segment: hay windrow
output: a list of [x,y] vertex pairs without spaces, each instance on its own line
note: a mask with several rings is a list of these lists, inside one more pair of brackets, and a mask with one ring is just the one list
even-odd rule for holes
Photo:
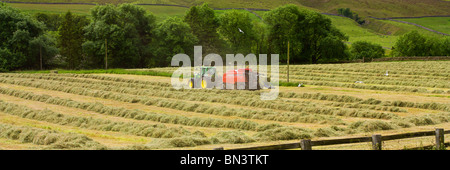
[[19,126],[11,125],[0,123],[0,137],[19,141],[23,143],[32,143],[38,145],[45,145],[44,149],[84,149],[102,150],[107,148],[101,144],[83,135],[72,133],[65,133],[54,131],[46,130],[35,128],[23,126]]

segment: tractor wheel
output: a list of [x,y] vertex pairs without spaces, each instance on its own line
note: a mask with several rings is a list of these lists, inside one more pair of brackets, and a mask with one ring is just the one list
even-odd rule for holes
[[208,84],[206,80],[202,79],[201,84],[202,89],[204,89],[208,87]]
[[189,88],[193,89],[194,87],[194,80],[192,79],[190,79],[188,84]]

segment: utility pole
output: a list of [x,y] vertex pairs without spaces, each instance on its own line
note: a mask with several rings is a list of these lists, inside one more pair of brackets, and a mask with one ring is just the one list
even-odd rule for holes
[[40,45],[40,70],[44,69],[43,68],[42,57],[42,45]]
[[289,82],[289,46],[290,44],[288,39],[288,43],[287,56],[287,82]]
[[107,39],[105,39],[105,69],[107,70],[108,69],[108,65],[107,60],[108,59],[107,56]]

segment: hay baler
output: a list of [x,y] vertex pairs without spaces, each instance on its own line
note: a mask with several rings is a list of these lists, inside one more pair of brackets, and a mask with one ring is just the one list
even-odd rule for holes
[[[223,74],[217,81],[222,81],[223,84],[222,89],[226,89],[227,86],[232,87],[232,89],[258,90],[260,90],[259,75],[257,72],[253,72],[249,67],[244,69],[230,70]],[[215,81],[216,67],[202,66],[197,68],[198,72],[194,74],[194,77],[189,80],[189,88],[203,88],[201,89],[210,88],[215,87],[215,83],[220,83]],[[250,83],[248,83],[252,80],[256,80],[256,87],[250,89]]]

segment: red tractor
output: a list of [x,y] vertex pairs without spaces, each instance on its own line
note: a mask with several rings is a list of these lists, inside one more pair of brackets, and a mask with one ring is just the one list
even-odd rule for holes
[[[223,84],[222,89],[227,89],[227,86],[234,87],[231,89],[259,90],[261,89],[259,80],[260,82],[259,73],[255,72],[248,68],[244,69],[230,70],[223,74],[222,79]],[[214,87],[215,83],[215,76],[216,69],[213,67],[207,67],[203,66],[196,70],[201,70],[197,73],[193,75],[195,76],[189,81],[189,87],[194,89],[194,85],[197,84],[201,85],[201,88],[210,88]],[[249,81],[254,79],[257,86],[251,89]],[[206,81],[210,79],[212,81]],[[220,81],[220,78],[217,80]]]

